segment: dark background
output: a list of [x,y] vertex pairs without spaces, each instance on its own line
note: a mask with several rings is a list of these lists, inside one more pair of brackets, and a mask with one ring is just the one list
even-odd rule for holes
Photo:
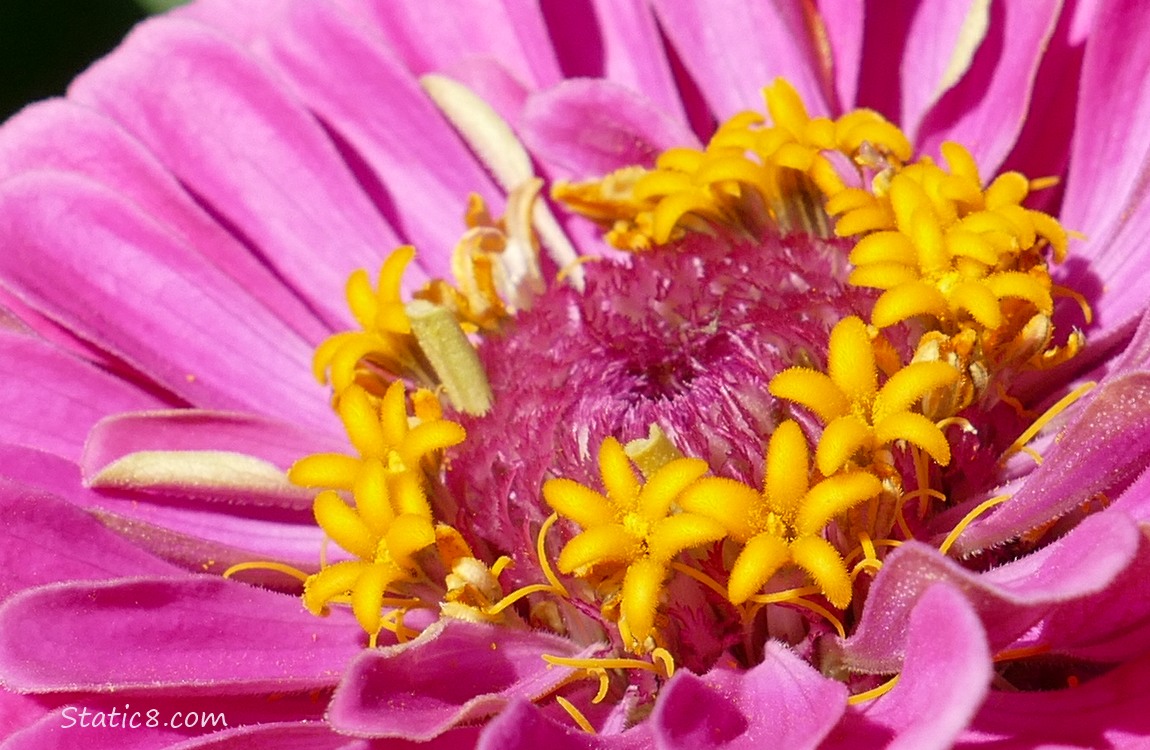
[[148,7],[159,8],[166,0],[0,0],[0,122],[29,102],[62,93],[70,80],[93,61],[112,49],[134,24],[146,17]]

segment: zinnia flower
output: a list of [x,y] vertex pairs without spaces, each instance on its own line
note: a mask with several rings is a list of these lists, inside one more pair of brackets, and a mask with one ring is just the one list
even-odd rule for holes
[[[1150,465],[1150,321],[1145,321],[1144,177],[1150,13],[1140,2],[913,4],[893,9],[860,3],[696,4],[678,2],[565,4],[250,2],[200,1],[144,25],[75,82],[65,98],[31,106],[0,129],[0,287],[7,403],[1,438],[6,571],[0,608],[0,681],[9,747],[345,747],[538,747],[932,747],[1139,746],[1150,731],[1139,697],[1150,673],[1146,465]],[[229,727],[77,728],[67,724],[79,705],[105,716],[130,704],[159,712],[225,712]]]

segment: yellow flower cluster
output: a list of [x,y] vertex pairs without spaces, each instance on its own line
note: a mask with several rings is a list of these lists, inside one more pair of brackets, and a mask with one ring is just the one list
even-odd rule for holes
[[[300,486],[322,488],[312,507],[317,522],[328,537],[357,558],[325,566],[304,582],[304,603],[311,612],[321,614],[331,602],[350,603],[356,619],[373,640],[383,627],[395,631],[402,624],[382,618],[385,605],[391,604],[393,613],[402,613],[404,607],[389,599],[397,584],[414,580],[422,572],[413,555],[437,541],[435,523],[425,490],[430,477],[437,475],[439,452],[464,440],[465,432],[459,424],[443,419],[437,400],[427,391],[418,391],[413,397],[415,416],[409,416],[405,386],[396,380],[379,399],[354,383],[338,395],[337,410],[357,455],[315,454],[294,463],[288,477]],[[347,493],[355,500],[352,506],[337,491]]]
[[[606,240],[621,249],[644,250],[670,243],[690,232],[785,233],[791,231],[859,238],[849,255],[852,285],[882,290],[867,321],[853,315],[840,320],[830,332],[826,372],[795,366],[776,375],[768,385],[771,395],[809,410],[822,423],[812,467],[806,438],[796,422],[784,420],[770,438],[762,490],[675,461],[674,495],[661,496],[657,515],[643,509],[646,487],[639,487],[618,443],[609,438],[600,451],[600,470],[606,495],[564,479],[550,480],[543,496],[556,511],[584,529],[561,551],[559,569],[579,577],[617,582],[607,595],[619,599],[619,626],[629,649],[649,652],[659,597],[672,567],[724,592],[731,604],[789,600],[757,593],[786,565],[800,568],[832,606],[844,609],[852,599],[852,573],[830,537],[851,544],[856,534],[864,559],[856,570],[881,567],[872,535],[886,536],[897,519],[908,537],[901,506],[907,498],[943,495],[929,486],[930,464],[949,465],[952,451],[944,426],[965,423],[957,414],[997,384],[1001,393],[1009,369],[1049,366],[1076,354],[1083,340],[1076,330],[1064,347],[1053,346],[1053,295],[1073,293],[1053,285],[1047,264],[1065,258],[1069,236],[1055,218],[1021,204],[1042,183],[1009,171],[984,186],[970,152],[954,143],[942,144],[946,170],[924,156],[911,164],[911,145],[899,130],[872,111],[853,111],[835,120],[810,116],[793,88],[780,79],[763,91],[770,120],[755,112],[739,113],[722,125],[703,150],[676,147],[658,157],[654,171],[631,166],[595,182],[557,185],[555,196],[607,228]],[[670,561],[667,553],[709,547],[719,537],[739,551],[726,571],[726,585]],[[914,352],[905,364],[883,331],[898,324],[906,325]],[[918,489],[906,494],[894,454],[904,446],[911,452]],[[854,527],[843,515],[867,502],[871,522]],[[662,535],[681,528],[672,545]],[[646,486],[668,481],[656,472]]]

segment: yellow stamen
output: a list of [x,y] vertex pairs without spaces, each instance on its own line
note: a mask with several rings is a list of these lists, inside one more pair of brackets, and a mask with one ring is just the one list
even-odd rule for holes
[[250,570],[266,570],[283,573],[301,582],[306,582],[310,574],[293,566],[272,561],[252,561],[233,565],[222,573],[222,577],[229,578],[240,572]]
[[900,675],[896,675],[877,687],[848,697],[847,701],[849,705],[856,705],[876,699],[889,692],[899,681]]
[[669,565],[672,569],[685,575],[697,581],[716,593],[725,600],[727,596],[727,588],[703,572],[678,562],[673,562]]
[[1003,454],[1003,461],[1011,455],[1019,451],[1039,433],[1050,421],[1067,408],[1092,390],[1098,383],[1091,381],[1080,385],[1049,408],[1020,435]]
[[1021,647],[1013,649],[1008,649],[1000,652],[993,657],[993,661],[997,663],[1028,658],[1035,656],[1045,655],[1051,651],[1050,645],[1045,644],[1031,646]]
[[663,649],[655,649],[663,651],[664,655],[656,658],[653,651],[652,656],[656,661],[647,661],[639,659],[618,657],[590,658],[561,657],[543,653],[542,658],[549,664],[587,670],[608,669],[637,669],[651,672],[663,678],[669,678],[668,669],[673,672],[674,666],[673,660]]
[[963,531],[975,520],[986,512],[1009,499],[1011,495],[1001,495],[989,499],[981,503],[966,515],[952,530],[940,545],[939,550],[941,554],[946,555]]
[[581,729],[590,734],[594,735],[596,732],[594,728],[581,711],[567,700],[561,696],[556,696],[556,702],[562,707]]

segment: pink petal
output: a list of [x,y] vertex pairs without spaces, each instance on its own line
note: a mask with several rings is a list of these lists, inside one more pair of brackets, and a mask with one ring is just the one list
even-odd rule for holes
[[580,729],[562,727],[545,716],[542,711],[526,700],[516,700],[485,726],[475,750],[533,750],[544,746],[551,750],[582,750],[600,746],[592,737]]
[[1095,26],[1087,43],[1077,104],[1076,125],[1062,218],[1066,225],[1087,235],[1090,242],[1079,252],[1092,260],[1107,263],[1104,279],[1118,279],[1113,275],[1117,252],[1108,241],[1116,224],[1122,224],[1143,200],[1144,173],[1150,161],[1150,91],[1143,85],[1150,73],[1150,49],[1140,42],[1150,33],[1150,6],[1137,0],[1119,0],[1101,4]]
[[867,604],[854,634],[843,643],[842,659],[854,670],[879,673],[893,671],[899,659],[909,616],[926,590],[940,580],[963,592],[983,619],[993,651],[1005,649],[1043,618],[1057,612],[1060,605],[1105,591],[1138,555],[1140,535],[1137,527],[1120,513],[1091,515],[1064,537],[1038,551],[985,573],[973,573],[924,544],[910,541],[889,555],[869,591]]
[[257,249],[263,258],[332,325],[344,326],[350,322],[342,293],[347,276],[357,267],[377,268],[382,255],[400,242],[372,205],[321,128],[285,90],[245,52],[205,26],[184,19],[162,18],[139,25],[120,47],[73,82],[68,96],[111,115],[155,152],[185,185],[233,230]]
[[702,677],[680,670],[661,692],[651,719],[656,746],[662,748],[756,748],[771,746],[799,749],[817,747],[840,719],[846,706],[846,689],[843,684],[824,677],[781,644],[772,642],[767,645],[763,662],[746,673],[717,669]]
[[41,340],[21,334],[0,330],[0,375],[5,385],[0,394],[0,410],[5,416],[0,422],[0,440],[52,452],[75,461],[79,456],[89,427],[102,417],[121,411],[162,406],[158,399],[92,365],[61,351]]
[[261,458],[286,470],[303,455],[319,452],[337,452],[348,448],[344,435],[324,434],[276,419],[247,413],[181,409],[126,412],[117,413],[102,420],[92,427],[81,464],[88,474],[94,473],[110,462],[135,451],[154,450],[184,451],[211,450],[231,451]]
[[1056,28],[1060,0],[1036,0],[1027,4],[995,3],[990,4],[990,30],[975,55],[970,68],[960,81],[942,96],[925,117],[913,139],[928,153],[935,152],[943,140],[959,140],[970,148],[985,176],[994,174],[1014,146],[1029,108],[1031,88],[1046,46]]
[[500,0],[480,0],[459,4],[450,0],[376,0],[366,3],[356,0],[343,0],[342,7],[370,22],[373,28],[411,71],[417,74],[446,71],[471,59],[482,58],[498,59],[519,79],[536,87],[551,86],[562,78],[541,10],[533,4],[511,3]]
[[48,585],[19,593],[0,606],[0,678],[11,690],[43,692],[73,691],[106,692],[129,689],[178,690],[185,694],[303,691],[334,685],[348,661],[360,651],[359,628],[341,611],[324,620],[306,613],[299,599],[213,577],[193,576],[182,578],[135,578],[96,583],[73,582]]
[[906,641],[906,657],[901,669],[898,684],[888,693],[870,703],[852,707],[823,748],[885,747],[894,750],[922,750],[950,748],[955,739],[974,716],[986,697],[993,670],[985,636],[978,617],[961,593],[946,584],[937,584],[928,589],[910,615]]
[[1020,490],[991,514],[973,523],[958,539],[954,549],[963,555],[1009,540],[1073,509],[1101,493],[1113,495],[1125,488],[1150,463],[1150,412],[1144,406],[1150,402],[1150,372],[1135,372],[1113,378],[1101,385],[1090,395],[1088,403],[1047,453],[1044,463],[1031,473]]
[[1150,656],[1144,655],[1139,659],[1125,663],[1106,674],[1076,687],[1054,691],[1032,692],[992,692],[968,730],[963,733],[955,747],[964,750],[979,748],[998,750],[1030,750],[1034,748],[1107,748],[1111,750],[1140,750],[1145,747],[1150,731],[1150,713],[1146,709],[1146,696],[1150,688]]
[[59,98],[30,106],[8,121],[0,133],[0,173],[8,176],[35,169],[56,169],[76,173],[104,184],[135,204],[141,211],[160,222],[177,237],[234,280],[243,289],[312,344],[322,339],[327,333],[311,311],[253,253],[223,228],[189,197],[172,175],[138,142],[109,119],[92,110]]
[[[179,496],[149,496],[144,502],[137,495],[104,495],[83,487],[77,465],[49,454],[17,446],[0,445],[0,462],[4,475],[38,496],[50,492],[75,507],[89,512],[119,538],[187,570],[220,574],[234,564],[261,560],[285,563],[309,572],[316,569],[325,535],[315,524],[310,510],[293,512],[272,508],[252,508],[230,503],[191,501]],[[240,580],[276,587],[295,582],[281,573],[257,571],[239,573]],[[132,567],[109,571],[117,575],[140,572]],[[341,557],[334,551],[329,560]],[[170,573],[170,567],[155,572]]]
[[[900,70],[901,94],[901,112],[899,120],[904,131],[913,137],[930,109],[946,91],[953,87],[955,81],[947,81],[946,77],[956,55],[960,55],[960,34],[963,30],[964,21],[979,3],[975,0],[951,0],[929,4],[919,3],[911,18],[905,37],[905,49],[902,54],[905,61]],[[971,44],[970,40],[964,40],[964,44]]]
[[[597,28],[601,36],[601,77],[642,94],[662,112],[680,122],[684,122],[684,110],[653,11],[645,0],[594,0],[593,12],[598,22]],[[576,7],[568,3],[551,3],[552,7]],[[576,41],[572,46],[579,49],[580,36],[568,35]]]
[[[1028,111],[1012,152],[1002,167],[1003,171],[1015,170],[1031,176],[1065,175],[1070,156],[1070,146],[1075,128],[1074,112],[1077,104],[1084,49],[1083,39],[1076,37],[1076,11],[1089,4],[1081,1],[1075,9],[1064,8],[1060,14],[1056,30],[1048,43],[1034,82]],[[1050,189],[1031,194],[1027,205],[1048,212],[1057,212],[1062,189]]]
[[662,25],[690,73],[698,82],[704,97],[715,114],[722,120],[744,109],[763,110],[761,90],[778,76],[784,76],[797,90],[813,115],[830,114],[824,94],[824,84],[818,73],[817,54],[808,31],[801,4],[789,3],[727,4],[720,13],[706,4],[656,0],[654,4]]
[[[834,87],[837,97],[837,111],[845,111],[854,107],[857,99],[859,81],[865,66],[861,65],[866,13],[866,0],[817,0],[818,13],[825,31],[833,65]],[[880,16],[885,21],[890,9],[884,8]]]
[[[0,190],[0,237],[10,251],[0,255],[0,269],[7,284],[27,302],[144,373],[171,392],[192,403],[217,408],[250,408],[288,415],[307,424],[331,424],[330,410],[310,374],[310,347],[258,305],[231,280],[125,200],[98,184],[62,173],[29,173],[7,181]],[[86,263],[91,256],[102,259],[98,269]]]
[[[1027,634],[1018,646],[1037,645],[1045,646],[1053,652],[1101,663],[1119,663],[1144,654],[1150,639],[1150,539],[1145,535],[1149,528],[1143,524],[1137,556],[1106,589],[1097,594],[1061,604],[1032,632]],[[1115,507],[1105,513],[1119,513]]]
[[379,43],[326,3],[297,2],[284,5],[284,17],[272,28],[270,59],[321,121],[346,142],[364,162],[389,204],[393,225],[422,252],[423,266],[436,275],[449,275],[449,253],[466,227],[464,217],[469,193],[478,193],[490,202],[503,198],[452,128],[419,87],[412,74],[382,52]]
[[549,666],[541,654],[570,657],[578,652],[573,642],[543,633],[443,619],[408,644],[363,652],[351,666],[332,699],[328,718],[339,731],[359,736],[390,737],[418,740],[432,739],[458,724],[492,715],[516,699],[532,700],[548,693],[571,677],[572,669]]
[[[16,482],[4,479],[0,485],[0,512],[6,520],[0,528],[0,563],[5,573],[0,580],[0,600],[20,591],[39,585],[63,581],[96,580],[127,575],[177,575],[180,571],[141,550],[110,531],[89,515],[54,496],[33,490]],[[41,469],[48,468],[51,463],[39,463]]]
[[535,155],[561,174],[579,180],[605,174],[630,165],[652,166],[659,153],[674,146],[699,146],[698,142],[691,132],[658,111],[645,98],[603,80],[580,79],[570,81],[530,97],[523,115],[522,131],[524,139]]

